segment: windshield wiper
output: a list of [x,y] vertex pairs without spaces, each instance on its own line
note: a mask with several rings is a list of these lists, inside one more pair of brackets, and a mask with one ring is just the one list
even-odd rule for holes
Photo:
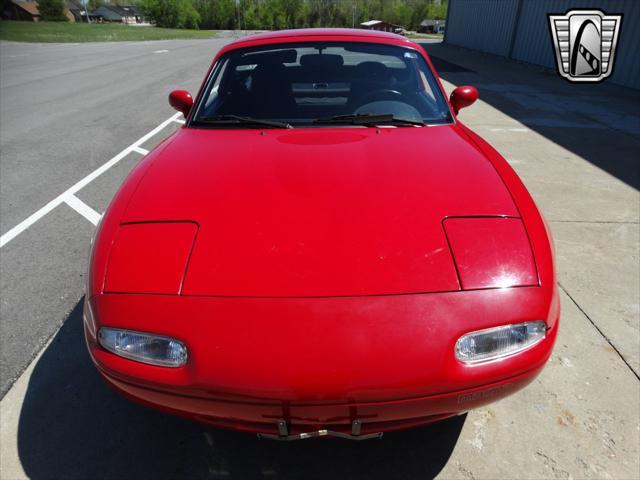
[[275,128],[293,128],[289,123],[267,120],[259,119],[256,118],[229,114],[221,115],[197,118],[192,122],[196,124],[219,125],[223,126],[236,125],[250,125]]
[[382,124],[403,125],[413,125],[422,126],[427,125],[423,121],[415,119],[409,119],[398,117],[392,114],[383,114],[362,113],[358,114],[338,115],[326,118],[318,118],[312,123],[319,124],[343,124],[362,125],[369,126]]

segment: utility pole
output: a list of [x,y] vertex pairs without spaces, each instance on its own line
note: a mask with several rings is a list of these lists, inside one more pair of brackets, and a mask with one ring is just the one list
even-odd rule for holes
[[240,31],[241,31],[241,9],[240,0],[236,0],[236,4],[237,22],[237,30]]
[[89,10],[88,6],[89,0],[85,0],[84,9],[87,21],[88,24],[92,23],[91,22],[89,14]]
[[355,28],[355,22],[357,6],[357,0],[354,0],[352,11],[353,11],[353,15],[352,28],[356,29]]

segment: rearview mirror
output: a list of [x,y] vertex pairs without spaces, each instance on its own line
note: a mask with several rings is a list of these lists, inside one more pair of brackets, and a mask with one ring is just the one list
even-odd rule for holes
[[169,98],[169,104],[175,109],[180,112],[182,112],[185,118],[187,117],[193,105],[193,99],[190,93],[184,90],[175,90],[170,93]]
[[459,86],[452,91],[450,98],[450,102],[454,110],[454,113],[457,115],[460,109],[467,107],[474,103],[478,99],[479,95],[477,89],[472,86]]

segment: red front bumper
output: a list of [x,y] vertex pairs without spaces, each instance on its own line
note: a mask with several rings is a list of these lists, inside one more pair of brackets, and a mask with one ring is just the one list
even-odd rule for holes
[[[96,365],[111,384],[127,396],[154,407],[219,426],[255,432],[275,433],[277,420],[286,419],[291,434],[325,428],[348,433],[352,420],[362,421],[362,433],[393,430],[428,423],[498,400],[524,387],[540,372],[550,355],[558,330],[559,306],[555,289],[551,296],[543,289],[537,287],[399,296],[299,299],[225,298],[101,294],[88,301],[85,308],[85,331],[89,350]],[[460,336],[473,330],[537,319],[545,320],[550,328],[544,341],[519,354],[486,364],[466,365],[454,359],[454,344]],[[96,342],[95,332],[101,325],[167,335],[186,342],[190,358],[185,368],[156,367],[124,359],[102,349]]]
[[362,421],[362,434],[391,431],[419,426],[444,419],[501,399],[525,387],[540,373],[540,368],[512,378],[477,388],[439,395],[386,402],[321,405],[295,405],[288,402],[254,403],[243,403],[179,395],[150,389],[123,382],[102,373],[109,383],[125,396],[150,407],[220,427],[250,432],[277,434],[277,423],[281,418],[287,422],[290,434],[296,434],[324,429],[348,433],[354,420]]

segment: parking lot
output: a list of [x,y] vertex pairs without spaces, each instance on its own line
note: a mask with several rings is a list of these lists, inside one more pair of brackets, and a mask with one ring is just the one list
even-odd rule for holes
[[212,429],[146,409],[121,398],[104,384],[91,364],[82,339],[82,300],[89,243],[97,221],[125,176],[141,157],[180,125],[180,117],[166,104],[167,93],[181,87],[195,93],[216,51],[234,35],[226,33],[213,39],[83,44],[0,44],[0,223],[1,301],[0,306],[1,478],[416,478],[640,478],[640,305],[640,92],[609,84],[571,85],[550,71],[435,43],[427,45],[449,93],[456,85],[469,84],[479,87],[481,101],[462,112],[459,118],[498,149],[519,173],[550,223],[555,241],[563,313],[560,333],[552,359],[539,378],[525,390],[509,398],[441,424],[387,435],[378,441],[352,443],[340,440],[273,443],[242,434]]

